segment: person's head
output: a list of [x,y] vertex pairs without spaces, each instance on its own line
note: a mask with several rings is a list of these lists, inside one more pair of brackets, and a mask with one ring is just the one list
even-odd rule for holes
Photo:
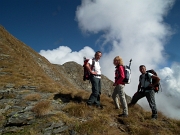
[[101,58],[102,54],[100,51],[97,51],[95,54],[95,59],[98,60]]
[[145,65],[140,65],[139,67],[139,71],[143,74],[147,73],[146,72],[146,68]]
[[116,56],[113,61],[113,63],[115,66],[119,65],[123,65],[123,61],[121,57],[120,56]]

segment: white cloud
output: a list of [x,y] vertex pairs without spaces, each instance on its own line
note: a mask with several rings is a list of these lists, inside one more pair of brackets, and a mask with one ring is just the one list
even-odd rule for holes
[[83,63],[83,58],[84,56],[88,58],[92,58],[93,57],[95,53],[93,49],[87,46],[86,46],[78,52],[72,52],[72,51],[69,47],[65,46],[58,46],[60,47],[52,50],[42,50],[40,51],[40,55],[41,55],[48,59],[51,63],[58,64],[62,65],[63,64],[66,62],[70,61],[74,61],[82,65]]
[[[165,94],[171,96],[169,97],[178,98],[180,97],[180,71],[179,73],[180,68],[180,64],[178,63],[173,63],[171,67],[172,68],[166,67],[164,67],[164,68],[160,70],[160,75],[162,80],[162,84],[164,91],[163,91]],[[179,106],[180,108],[180,105]]]
[[[107,61],[112,63],[112,59],[117,55],[121,56],[128,65],[129,58],[133,58],[133,62],[132,66],[137,73],[137,68],[140,64],[144,64],[150,68],[156,68],[158,63],[159,64],[164,62],[164,58],[161,53],[164,49],[164,42],[166,38],[170,34],[168,27],[162,23],[163,17],[167,12],[167,8],[171,5],[172,1],[170,0],[161,0],[157,2],[156,0],[141,1],[133,0],[98,0],[83,0],[81,5],[76,12],[76,17],[78,21],[79,26],[82,31],[92,33],[96,33],[101,31],[105,32],[100,39],[104,38],[104,43],[108,42],[112,45],[112,50],[105,55],[107,57],[101,58],[103,59],[102,63],[104,71],[112,80],[113,74],[110,72],[105,72],[110,69],[106,65]],[[114,70],[113,66],[110,71]]]

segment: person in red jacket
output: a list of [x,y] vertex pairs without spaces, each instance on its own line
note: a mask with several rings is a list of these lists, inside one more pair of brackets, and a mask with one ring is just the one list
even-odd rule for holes
[[[120,98],[120,101],[123,108],[123,113],[118,116],[120,116],[127,117],[128,115],[128,108],[125,96],[124,88],[125,86],[125,82],[124,84],[123,80],[125,77],[124,69],[123,65],[123,61],[121,57],[120,56],[116,56],[114,59],[113,63],[116,67],[114,68],[116,68],[115,73],[115,81],[113,85],[114,86],[115,86],[112,96],[113,99],[115,104],[116,109],[120,109],[119,101],[118,99]],[[118,97],[119,94],[119,98]]]

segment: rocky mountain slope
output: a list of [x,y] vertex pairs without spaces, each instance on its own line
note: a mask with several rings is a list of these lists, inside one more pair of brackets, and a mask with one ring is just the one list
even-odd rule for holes
[[[0,134],[4,134],[6,135],[13,134],[20,135],[18,134],[29,135],[61,135],[86,135],[90,134],[94,135],[105,134],[103,135],[126,134],[167,134],[175,134],[180,133],[179,126],[180,128],[180,122],[177,120],[172,120],[164,116],[159,112],[160,118],[159,122],[154,122],[149,119],[150,113],[145,111],[138,105],[129,109],[130,115],[128,118],[118,118],[117,115],[123,111],[114,109],[113,101],[110,97],[113,89],[112,84],[114,83],[105,76],[102,76],[102,94],[101,99],[104,109],[100,110],[94,107],[88,108],[85,103],[90,94],[91,88],[90,82],[82,80],[83,66],[73,62],[68,62],[62,65],[51,64],[50,62],[32,49],[6,31],[4,27],[0,26]],[[126,94],[127,101],[129,102],[131,98]]]
[[[56,85],[63,86],[68,86],[89,91],[91,90],[91,86],[89,82],[87,81],[83,81],[82,78],[83,74],[83,70],[82,65],[80,65],[74,62],[68,62],[62,65],[58,65],[52,64],[46,59],[33,50],[29,47],[14,37],[10,34],[2,27],[0,27],[0,41],[1,49],[0,47],[1,65],[1,72],[0,74],[5,77],[3,80],[0,85],[2,86],[7,83],[9,83],[9,79],[11,78],[11,81],[18,87],[25,84],[35,85],[39,87],[39,88],[44,86],[42,85],[49,85],[52,83],[56,83]],[[107,77],[103,76],[102,89],[103,93],[108,94],[110,94],[112,89],[113,89],[112,82]]]

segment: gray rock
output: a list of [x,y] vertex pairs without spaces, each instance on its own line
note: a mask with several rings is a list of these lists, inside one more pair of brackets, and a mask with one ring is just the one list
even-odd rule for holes
[[68,126],[64,126],[53,130],[53,133],[56,134],[63,132],[66,130],[68,130]]
[[34,113],[30,112],[26,112],[22,113],[18,112],[16,113],[15,113],[10,117],[8,119],[6,124],[4,125],[9,126],[19,126],[28,125],[31,123],[28,121],[35,119],[35,117]]

